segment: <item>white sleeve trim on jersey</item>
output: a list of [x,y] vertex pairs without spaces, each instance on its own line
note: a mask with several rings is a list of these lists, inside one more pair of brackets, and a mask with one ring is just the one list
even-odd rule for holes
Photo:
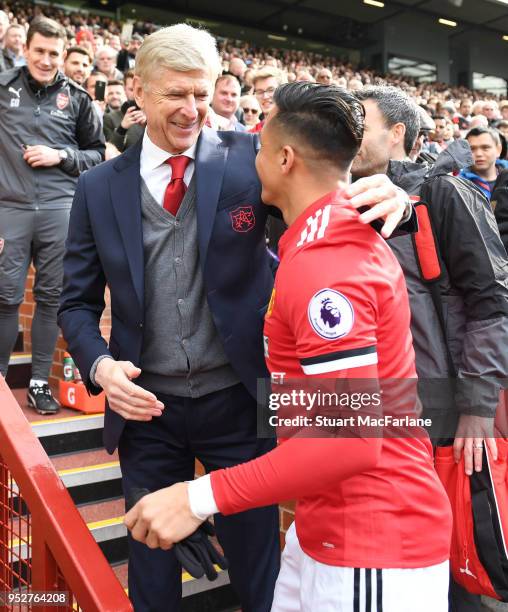
[[309,358],[301,359],[300,361],[304,374],[309,375],[321,374],[353,368],[371,365],[376,365],[378,362],[377,349],[375,345],[373,346],[341,351],[336,352]]

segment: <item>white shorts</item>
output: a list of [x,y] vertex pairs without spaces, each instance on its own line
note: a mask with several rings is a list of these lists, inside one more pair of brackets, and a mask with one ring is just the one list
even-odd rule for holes
[[449,561],[433,566],[416,569],[364,569],[333,566],[320,563],[309,556],[301,549],[293,522],[286,535],[286,545],[282,555],[281,569],[276,584],[272,612],[448,612]]

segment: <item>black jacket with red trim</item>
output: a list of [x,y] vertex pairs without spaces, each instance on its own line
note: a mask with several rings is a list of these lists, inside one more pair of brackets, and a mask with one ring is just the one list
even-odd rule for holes
[[[491,417],[495,414],[503,379],[508,377],[508,261],[493,215],[485,204],[483,196],[465,181],[449,174],[469,164],[472,155],[466,141],[458,141],[448,147],[439,157],[433,166],[408,162],[390,162],[388,174],[392,181],[411,195],[417,195],[427,203],[436,242],[442,263],[443,271],[439,284],[447,343],[457,374],[457,380],[447,385],[437,385],[433,400],[441,408],[454,408],[460,413]],[[418,376],[428,382],[453,378],[447,359],[447,351],[440,323],[428,286],[422,278],[411,237],[403,236],[388,241],[404,270],[412,312],[412,330]]]

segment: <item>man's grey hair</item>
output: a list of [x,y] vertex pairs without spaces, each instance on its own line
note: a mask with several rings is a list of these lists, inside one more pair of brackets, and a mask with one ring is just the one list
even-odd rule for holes
[[110,46],[106,45],[99,48],[96,53],[96,59],[100,59],[102,55],[106,53],[110,58],[116,58],[119,52]]
[[209,73],[211,82],[215,82],[222,69],[222,67],[215,40],[212,35],[202,29],[198,29],[183,23],[161,29],[146,37],[136,56],[135,72],[145,86],[160,69],[170,69],[185,72],[193,70],[203,70]]
[[404,139],[404,148],[406,155],[409,155],[417,139],[420,127],[420,120],[418,110],[414,101],[405,93],[401,89],[391,86],[367,86],[355,93],[356,97],[363,101],[370,99],[375,101],[379,110],[383,117],[388,128],[390,128],[397,123],[403,123],[406,128]]

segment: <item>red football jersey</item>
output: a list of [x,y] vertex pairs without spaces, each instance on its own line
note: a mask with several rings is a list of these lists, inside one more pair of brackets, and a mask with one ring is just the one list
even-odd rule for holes
[[[398,568],[426,567],[448,560],[451,534],[451,512],[448,499],[433,467],[432,449],[428,438],[420,433],[420,437],[382,438],[291,438],[266,455],[242,465],[212,473],[211,480],[214,494],[219,510],[225,514],[297,497],[296,528],[300,544],[307,554],[323,563],[349,567]],[[307,376],[343,378],[416,379],[414,353],[409,329],[410,313],[404,278],[398,262],[385,242],[373,229],[358,222],[358,213],[338,190],[313,203],[289,228],[279,243],[281,260],[265,321],[264,340],[266,360],[274,382]]]

